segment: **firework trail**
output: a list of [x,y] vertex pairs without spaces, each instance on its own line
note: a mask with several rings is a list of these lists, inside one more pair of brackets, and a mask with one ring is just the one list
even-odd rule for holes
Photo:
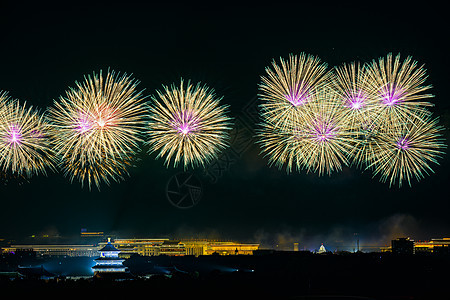
[[286,168],[287,173],[292,172],[294,168],[300,170],[302,166],[301,157],[300,153],[295,150],[300,148],[299,144],[300,142],[297,136],[297,131],[293,128],[277,128],[272,123],[272,125],[266,122],[261,124],[257,132],[258,139],[257,143],[260,144],[262,151],[268,159],[269,166],[275,165],[278,169]]
[[90,189],[94,183],[100,190],[101,181],[109,184],[111,180],[116,181],[124,180],[124,175],[128,175],[127,169],[133,162],[133,157],[139,149],[139,143],[142,142],[141,134],[144,127],[147,109],[142,92],[137,91],[138,83],[125,74],[121,76],[112,72],[108,72],[105,77],[101,71],[99,75],[87,76],[82,83],[76,83],[76,88],[71,88],[66,93],[65,97],[61,96],[49,110],[49,119],[52,125],[52,131],[55,151],[59,161],[59,166],[72,182],[76,177],[83,186],[86,181]]
[[205,166],[218,155],[219,151],[227,147],[228,132],[231,128],[231,119],[226,115],[227,106],[219,105],[221,98],[216,97],[213,90],[199,84],[194,86],[189,81],[185,87],[183,80],[178,88],[174,84],[170,87],[164,86],[164,92],[157,91],[157,97],[152,96],[152,102],[150,106],[150,121],[148,125],[148,143],[150,147],[150,152],[159,152],[156,158],[165,157],[166,167],[172,163],[175,168],[180,162],[185,169],[189,166]]
[[0,168],[2,172],[6,177],[21,178],[30,177],[34,175],[42,174],[46,175],[46,168],[53,169],[53,153],[50,146],[50,141],[48,136],[49,124],[45,121],[44,116],[32,107],[27,107],[26,102],[22,104],[18,100],[14,100],[9,97],[4,92],[0,94]]

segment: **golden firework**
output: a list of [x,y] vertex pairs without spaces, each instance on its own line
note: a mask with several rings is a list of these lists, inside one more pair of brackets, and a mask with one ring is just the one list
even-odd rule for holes
[[342,166],[348,164],[347,156],[354,144],[354,140],[350,130],[350,125],[344,109],[337,99],[337,94],[331,88],[320,88],[314,92],[313,96],[308,103],[304,107],[303,117],[295,121],[291,121],[288,126],[284,124],[282,128],[278,124],[262,123],[262,128],[259,133],[259,142],[262,147],[262,152],[269,156],[269,163],[277,165],[280,168],[286,165],[286,169],[289,173],[295,165],[297,170],[305,169],[308,171],[318,172],[319,176],[325,173],[330,174],[334,171],[340,170]]
[[200,166],[204,167],[217,156],[220,151],[228,146],[227,141],[229,137],[228,132],[231,128],[230,119],[226,114],[228,107],[224,105],[219,105],[221,98],[217,98],[213,90],[199,83],[195,86],[189,82],[185,86],[182,79],[180,86],[164,86],[164,92],[157,91],[157,97],[153,96],[150,108],[150,121],[148,125],[148,143],[150,147],[150,152],[158,152],[157,157],[165,157],[165,163],[168,167],[172,162],[175,167],[180,163],[186,168],[190,166]]
[[380,58],[378,62],[374,60],[368,65],[367,70],[369,78],[368,83],[370,88],[376,96],[377,106],[377,114],[378,122],[382,122],[386,125],[393,126],[406,120],[427,113],[425,107],[434,106],[427,99],[434,97],[432,94],[426,93],[431,87],[431,85],[424,85],[427,78],[426,71],[423,66],[418,66],[416,61],[412,61],[412,57],[408,57],[401,62],[399,53],[394,59],[391,52],[384,58]]
[[280,59],[280,66],[273,60],[272,68],[266,67],[266,76],[261,77],[262,83],[259,85],[260,93],[259,97],[261,102],[261,114],[263,121],[271,124],[276,127],[282,128],[289,128],[292,122],[300,122],[304,115],[306,104],[314,98],[314,94],[318,88],[327,84],[330,73],[327,73],[327,64],[321,62],[319,58],[314,56],[302,53],[299,55],[290,55],[288,60]]
[[372,156],[369,160],[371,163],[368,167],[374,169],[374,176],[379,174],[382,182],[389,181],[390,187],[397,182],[400,188],[405,180],[411,187],[411,180],[415,178],[418,181],[433,172],[430,165],[433,163],[438,164],[438,159],[444,154],[443,150],[446,146],[442,135],[443,127],[438,125],[438,118],[432,119],[428,112],[424,112],[408,120],[393,127],[386,127],[383,131],[378,132],[377,141],[374,145]]
[[26,102],[22,104],[17,99],[13,100],[4,93],[0,93],[0,168],[4,174],[8,174],[11,176],[21,176],[31,177],[32,175],[45,174],[47,168],[53,169],[53,152],[51,148],[48,133],[49,129],[49,125],[42,114],[31,106],[28,108]]
[[131,164],[134,154],[139,150],[147,110],[142,93],[137,91],[137,82],[125,74],[120,76],[111,71],[104,76],[101,71],[99,75],[87,76],[82,83],[76,83],[76,87],[67,91],[65,97],[61,96],[49,110],[49,116],[52,126],[52,132],[55,145],[54,148],[58,158],[61,169],[72,180],[77,177],[82,184],[86,181],[89,187],[94,183],[99,189],[101,182],[109,183],[111,179],[115,181],[121,180],[127,172],[127,166]]

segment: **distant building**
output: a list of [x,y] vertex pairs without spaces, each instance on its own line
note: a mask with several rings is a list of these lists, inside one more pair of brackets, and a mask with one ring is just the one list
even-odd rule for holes
[[68,244],[70,245],[48,244],[42,245],[28,244],[23,245],[12,245],[3,249],[3,252],[8,253],[21,253],[24,251],[31,251],[35,252],[37,257],[57,256],[78,257],[94,257],[98,255],[98,251],[99,247],[94,245],[76,245]]
[[126,272],[126,267],[122,264],[125,259],[119,258],[120,251],[112,245],[108,238],[108,242],[103,248],[99,250],[100,256],[95,261],[96,265],[93,266],[94,274],[101,273],[117,273]]
[[299,251],[299,243],[295,242],[294,244],[293,242],[293,251],[297,251],[295,252]]
[[179,241],[164,241],[159,247],[159,255],[178,256],[182,256],[186,255],[186,252],[185,245]]
[[[195,256],[206,255],[210,255],[214,253],[222,255],[232,255],[239,254],[250,255],[259,248],[259,244],[247,244],[232,242],[224,242],[209,240],[171,240],[162,238],[164,239],[117,239],[112,243],[117,249],[121,250],[120,256],[125,258],[135,254],[143,256],[156,256],[161,255],[176,256],[191,255]],[[104,243],[100,243],[100,245],[104,245]]]
[[[164,242],[169,241],[169,239],[163,238],[159,238],[153,239],[155,238],[147,239],[115,239],[113,243],[112,243],[115,247],[121,251],[120,256],[126,258],[136,254],[143,256],[156,256],[160,254],[160,247]],[[106,243],[99,243],[99,245],[103,245]]]
[[194,239],[188,240],[190,239],[186,240],[181,240],[180,242],[184,244],[186,253],[186,255],[192,255],[197,257],[201,255],[207,255],[206,250],[208,245],[213,242],[209,240],[205,239]]
[[254,250],[258,250],[260,244],[247,244],[232,242],[215,242],[207,245],[205,251],[205,255],[217,254],[224,255],[252,255]]
[[324,243],[322,243],[318,251],[319,254],[326,253],[327,252],[323,244]]
[[410,238],[399,238],[391,241],[391,246],[392,252],[393,254],[404,255],[410,255],[414,254],[414,241],[409,239]]
[[416,254],[430,253],[437,254],[445,254],[449,253],[450,245],[450,238],[441,238],[439,239],[432,239],[429,241],[415,241],[414,244],[414,249]]
[[[128,258],[133,255],[148,256],[157,256],[161,255],[176,256],[192,255],[195,256],[216,254],[225,255],[252,255],[254,251],[259,249],[259,244],[222,241],[203,239],[197,240],[193,239],[175,240],[171,240],[167,238],[147,238],[143,239],[116,239],[110,243],[120,251],[120,258]],[[90,257],[97,257],[99,249],[105,247],[108,243],[104,241],[99,242],[90,244],[33,244],[13,245],[3,248],[2,251],[6,253],[14,253],[20,251],[34,251],[37,257],[54,256],[77,257],[85,256]],[[92,232],[82,231],[81,234],[84,242],[93,241],[92,239],[99,239],[103,236],[103,232]]]
[[80,232],[80,237],[84,239],[103,239],[104,237],[104,232],[98,231],[88,231],[87,229],[83,228],[82,228]]

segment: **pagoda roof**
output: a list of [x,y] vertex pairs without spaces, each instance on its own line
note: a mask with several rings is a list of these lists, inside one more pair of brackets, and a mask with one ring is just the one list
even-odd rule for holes
[[123,265],[112,266],[110,265],[95,265],[90,268],[95,269],[115,269],[119,270],[123,269],[127,269],[127,267]]
[[98,251],[102,252],[106,252],[110,251],[109,252],[113,251],[116,252],[120,252],[120,250],[119,250],[113,246],[109,241],[103,248]]
[[99,257],[93,260],[96,261],[125,261],[125,259],[117,257],[118,258],[110,257]]

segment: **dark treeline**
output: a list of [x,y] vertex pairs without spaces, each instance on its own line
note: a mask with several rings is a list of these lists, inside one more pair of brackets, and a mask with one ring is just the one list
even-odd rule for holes
[[[10,290],[18,294],[30,293],[36,295],[41,293],[63,295],[69,292],[74,295],[88,295],[99,292],[105,295],[113,296],[120,292],[132,293],[149,292],[153,295],[166,294],[170,299],[187,296],[198,296],[203,299],[210,297],[215,298],[232,297],[236,299],[303,299],[307,296],[327,295],[329,300],[338,297],[368,297],[368,299],[429,299],[436,297],[448,296],[447,285],[449,279],[450,257],[425,255],[398,256],[378,253],[337,255],[333,254],[320,255],[309,253],[284,252],[250,256],[243,256],[163,257],[132,257],[126,262],[133,279],[118,281],[107,277],[72,280],[61,277],[47,280],[25,279],[12,280],[3,278],[1,282],[2,291]],[[150,277],[141,276],[150,273],[156,274]]]

